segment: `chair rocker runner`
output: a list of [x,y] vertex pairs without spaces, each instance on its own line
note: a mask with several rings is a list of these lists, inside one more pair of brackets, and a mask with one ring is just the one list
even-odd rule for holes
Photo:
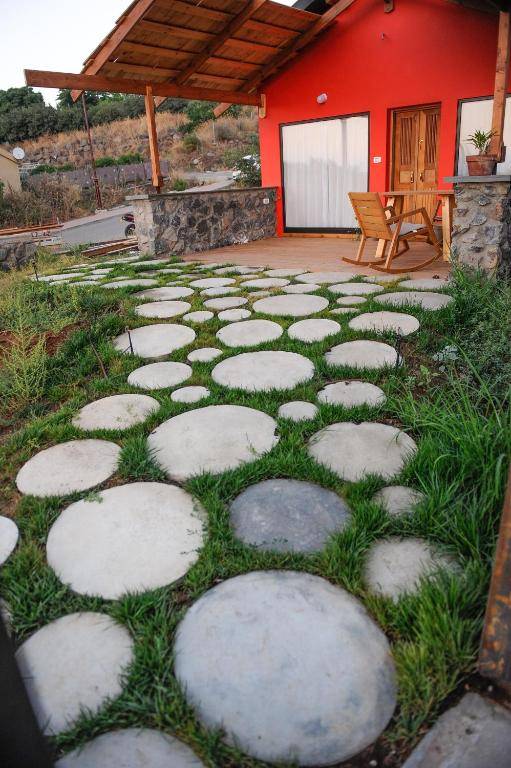
[[[362,233],[359,248],[355,258],[343,257],[343,261],[362,266],[369,266],[379,271],[390,273],[401,273],[404,267],[393,268],[392,264],[394,259],[409,251],[409,240],[422,240],[428,242],[434,250],[434,255],[417,265],[411,267],[407,266],[405,271],[412,272],[421,269],[442,256],[442,249],[426,209],[422,207],[407,211],[397,216],[392,206],[384,207],[378,193],[349,193],[349,197]],[[368,260],[362,258],[366,243],[369,238],[381,241],[381,256]],[[419,215],[423,218],[424,226],[419,225],[410,231],[402,232],[403,221],[413,215]]]

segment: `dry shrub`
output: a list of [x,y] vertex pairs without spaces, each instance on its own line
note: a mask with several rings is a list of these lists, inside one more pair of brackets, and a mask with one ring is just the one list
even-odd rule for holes
[[41,180],[36,188],[24,189],[18,192],[12,191],[5,193],[0,202],[0,227],[35,225],[48,222],[55,218],[63,221],[86,214],[80,190],[78,186],[62,180],[50,178]]

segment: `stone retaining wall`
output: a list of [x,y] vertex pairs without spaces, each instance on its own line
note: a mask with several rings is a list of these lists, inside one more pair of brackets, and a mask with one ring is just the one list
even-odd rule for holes
[[213,248],[242,243],[274,236],[276,229],[276,188],[250,188],[244,189],[139,195],[126,198],[133,205],[136,231],[140,252],[157,254],[170,253],[200,252]]
[[12,240],[0,240],[0,271],[7,271],[25,266],[33,258],[38,245],[31,240],[25,240],[17,238]]

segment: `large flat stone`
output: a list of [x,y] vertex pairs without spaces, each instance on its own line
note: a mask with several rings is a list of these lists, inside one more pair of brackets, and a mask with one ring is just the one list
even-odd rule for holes
[[40,728],[47,734],[57,734],[69,729],[80,714],[83,708],[94,714],[99,711],[107,699],[115,699],[122,691],[122,676],[133,659],[133,642],[127,630],[105,614],[89,612],[69,614],[48,624],[29,637],[16,652],[16,660]]
[[209,299],[204,302],[204,306],[212,310],[224,310],[239,307],[244,305],[248,303],[248,299],[244,297],[227,297],[223,298],[219,298]]
[[190,608],[178,628],[174,647],[175,673],[187,699],[206,728],[223,730],[229,743],[236,743],[245,752],[262,761],[292,763],[301,766],[325,766],[345,760],[361,751],[379,736],[388,723],[396,704],[395,670],[388,642],[361,604],[345,591],[316,576],[288,571],[260,571],[228,579],[205,594]]
[[40,451],[24,464],[19,471],[16,478],[16,485],[21,493],[42,497],[55,496],[62,496],[89,489],[105,481],[116,471],[121,448],[114,443],[103,440],[85,439],[65,442]]
[[223,327],[217,332],[216,336],[222,343],[231,348],[256,346],[263,343],[278,339],[283,333],[282,327],[276,322],[265,320],[248,320],[239,322]]
[[304,284],[291,284],[282,288],[282,292],[288,294],[305,294],[312,293],[318,290],[321,286],[317,284]]
[[162,286],[164,287],[155,288],[135,293],[134,296],[139,299],[145,299],[157,301],[172,300],[184,298],[193,294],[194,292],[192,288],[186,287]]
[[335,493],[312,483],[289,479],[273,479],[260,482],[251,486],[241,493],[230,506],[231,524],[237,538],[247,544],[255,546],[265,551],[294,552],[308,553],[321,550],[325,545],[332,534],[340,531],[349,523],[351,513],[344,501]]
[[304,274],[303,269],[297,268],[290,268],[286,267],[284,268],[280,268],[265,270],[264,274],[270,277],[280,278],[293,277]]
[[397,312],[377,311],[378,312],[363,313],[349,321],[349,326],[352,330],[363,331],[372,331],[378,333],[383,333],[391,331],[402,336],[406,336],[418,330],[420,326],[419,320],[411,315]]
[[249,288],[260,289],[277,288],[287,286],[290,282],[288,279],[273,277],[274,278],[269,277],[265,278],[260,278],[248,280],[240,284],[245,289]]
[[218,313],[218,319],[224,322],[236,322],[247,319],[253,314],[250,310],[242,308],[236,308],[234,309],[224,310]]
[[398,356],[396,350],[388,344],[369,340],[356,340],[358,341],[345,342],[333,347],[325,356],[326,362],[332,366],[345,366],[360,369],[379,369],[388,366],[395,366],[398,361]]
[[417,450],[415,442],[405,433],[390,425],[372,422],[364,422],[357,424],[350,422],[338,422],[325,428],[311,437],[308,447],[309,454],[319,463],[331,470],[345,481],[356,482],[372,474],[388,479],[398,474]]
[[214,317],[214,313],[210,311],[206,310],[196,311],[183,315],[183,321],[199,324],[210,321]]
[[15,522],[9,518],[0,515],[0,566],[4,563],[15,549],[18,540],[19,534],[18,528]]
[[196,336],[195,331],[185,325],[170,324],[155,324],[138,327],[122,334],[113,340],[114,348],[124,354],[133,354],[142,358],[155,359],[164,357],[179,349],[192,343]]
[[[101,287],[109,289],[115,289],[127,287],[147,287],[156,285],[157,281],[153,279],[149,278],[128,278],[124,279],[118,279],[118,280],[105,283],[101,283]],[[138,296],[141,294],[136,294],[134,295]]]
[[341,325],[334,320],[319,318],[317,319],[308,319],[295,322],[288,329],[288,334],[291,339],[296,339],[308,343],[320,342],[329,336],[337,334],[341,329]]
[[242,265],[233,265],[231,266],[227,266],[214,269],[214,274],[240,274],[238,275],[254,274],[260,272],[262,268],[258,267],[254,267]]
[[371,284],[364,282],[350,282],[346,283],[342,283],[329,285],[328,290],[335,294],[340,294],[346,296],[367,296],[378,293],[384,290],[382,286],[375,284]]
[[195,403],[210,396],[210,390],[203,386],[187,386],[176,390],[171,395],[171,399],[173,402],[186,403]]
[[143,317],[156,318],[170,318],[182,315],[191,309],[191,305],[187,302],[174,300],[175,301],[168,300],[164,301],[159,301],[142,304],[135,307],[135,313]]
[[187,359],[191,362],[203,362],[201,363],[209,362],[215,359],[223,354],[222,350],[212,347],[205,347],[194,350],[188,354]]
[[367,298],[363,296],[343,296],[340,298],[336,299],[336,304],[343,306],[355,306],[363,304],[367,302]]
[[269,315],[296,317],[302,317],[323,311],[328,305],[328,300],[322,297],[313,295],[292,295],[286,295],[272,296],[255,301],[253,305],[254,311]]
[[214,367],[211,376],[216,383],[231,389],[241,389],[249,392],[292,389],[299,384],[311,379],[314,374],[314,365],[309,359],[296,353],[280,351],[261,351],[243,353],[223,360]]
[[200,295],[204,297],[216,297],[225,296],[233,294],[239,293],[239,287],[212,287],[200,291]]
[[446,294],[423,291],[400,291],[398,292],[391,292],[375,297],[376,302],[383,304],[389,304],[393,306],[401,306],[405,305],[418,306],[426,310],[437,310],[442,308],[453,302],[453,298]]
[[160,409],[160,403],[150,396],[134,394],[122,394],[103,398],[92,402],[83,407],[72,420],[74,426],[85,431],[91,431],[103,429],[108,430],[124,430],[144,421],[153,413]]
[[229,286],[235,284],[236,280],[233,278],[226,278],[218,277],[216,278],[204,278],[195,280],[189,284],[193,287],[205,289],[212,288],[216,288]]
[[296,276],[296,281],[304,283],[328,284],[332,284],[350,281],[357,276],[357,274],[343,271],[325,271],[323,272],[312,272]]
[[413,278],[411,279],[407,279],[400,283],[400,287],[413,290],[427,290],[429,291],[444,290],[450,286],[450,280],[441,278]]
[[126,729],[105,733],[66,755],[55,763],[55,768],[206,768],[189,747],[168,734],[145,728],[128,728]]
[[291,401],[281,405],[278,410],[278,417],[295,422],[305,421],[315,419],[318,413],[318,407],[312,403],[305,401]]
[[187,380],[192,374],[192,367],[183,363],[164,361],[162,362],[152,363],[138,368],[130,373],[127,380],[129,384],[143,389],[154,390],[167,388],[176,386]]
[[327,404],[340,405],[346,408],[351,408],[364,405],[375,406],[382,404],[386,399],[383,391],[377,386],[368,382],[355,380],[343,380],[325,386],[318,394],[318,401]]
[[382,507],[390,516],[397,516],[411,514],[416,506],[425,499],[424,494],[414,489],[405,486],[396,485],[384,487],[373,496],[372,501]]
[[138,482],[107,489],[93,499],[85,499],[67,506],[50,529],[47,542],[47,561],[61,581],[77,593],[107,599],[118,599],[128,593],[140,593],[170,584],[183,576],[198,558],[203,539],[203,526],[205,514],[197,501],[183,489],[168,484],[153,482]]
[[272,449],[279,440],[275,434],[276,422],[268,415],[259,411],[242,406],[230,405],[215,405],[192,410],[174,417],[164,422],[149,435],[148,446],[156,462],[170,478],[179,481],[204,473],[217,474],[255,460]]

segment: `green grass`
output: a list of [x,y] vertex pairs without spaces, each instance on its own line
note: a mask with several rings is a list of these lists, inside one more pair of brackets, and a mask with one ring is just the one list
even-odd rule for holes
[[[78,596],[61,584],[46,564],[44,547],[48,531],[64,506],[85,494],[56,499],[19,498],[14,512],[22,541],[1,572],[2,593],[11,608],[17,644],[49,621],[76,610],[101,610],[126,625],[135,639],[136,655],[121,696],[93,716],[85,713],[73,729],[54,740],[57,747],[68,750],[107,730],[134,725],[165,729],[186,741],[208,766],[253,768],[264,765],[225,745],[219,734],[206,732],[195,719],[173,677],[172,647],[175,628],[191,603],[217,582],[254,569],[300,569],[326,578],[359,597],[391,640],[398,673],[398,708],[383,738],[385,743],[406,753],[424,727],[433,721],[443,702],[474,669],[511,444],[509,397],[510,370],[509,351],[504,341],[511,305],[510,289],[488,278],[454,268],[453,304],[435,313],[409,308],[421,322],[421,329],[404,343],[405,364],[398,369],[362,372],[327,368],[323,354],[337,342],[381,336],[351,332],[348,316],[338,316],[340,333],[312,346],[283,337],[256,349],[281,349],[302,353],[315,363],[315,378],[290,392],[247,393],[223,388],[211,381],[210,372],[219,361],[193,365],[193,376],[183,385],[202,384],[210,388],[210,397],[195,407],[171,402],[169,389],[150,392],[162,406],[148,421],[125,432],[99,431],[90,435],[115,440],[123,449],[114,483],[166,479],[146,449],[148,431],[172,416],[207,404],[234,403],[256,408],[276,418],[279,406],[295,398],[318,403],[319,413],[314,421],[297,424],[278,419],[279,442],[270,453],[236,470],[193,478],[184,484],[208,512],[208,536],[198,560],[183,579],[169,587],[111,602]],[[13,481],[18,468],[36,451],[59,442],[84,436],[71,425],[71,416],[83,405],[104,395],[139,391],[126,384],[127,375],[145,361],[116,353],[109,340],[126,328],[159,322],[134,315],[136,287],[109,291],[98,288],[51,287],[18,280],[14,296],[10,279],[0,291],[4,329],[14,333],[21,316],[25,332],[35,335],[78,323],[54,354],[45,354],[44,375],[33,398],[16,397],[9,368],[0,377],[12,390],[3,416],[6,435],[0,448],[1,492],[7,508],[12,509],[17,498]],[[332,538],[323,551],[311,556],[261,552],[237,542],[229,526],[228,505],[247,486],[270,477],[289,477],[316,482],[343,495],[353,512],[351,526]],[[325,425],[345,421],[377,420],[399,425],[418,442],[418,453],[396,480],[425,492],[426,499],[409,518],[390,518],[370,500],[376,491],[388,483],[374,476],[349,485],[310,458],[306,449],[309,438]],[[363,560],[371,543],[387,535],[424,537],[458,559],[461,571],[424,583],[419,593],[394,602],[369,594],[363,582]],[[378,383],[388,396],[379,408],[346,409],[316,402],[321,387],[346,375]],[[195,327],[196,342],[170,357],[183,362],[192,348],[221,346],[214,334],[224,324],[216,319]],[[448,345],[457,347],[457,359],[436,364],[432,356]],[[119,265],[105,280],[121,274],[134,275],[141,267]],[[203,307],[199,294],[187,298],[193,311]],[[381,308],[371,297],[362,311]],[[161,275],[160,284],[172,283],[174,275]],[[225,349],[224,357],[248,350]],[[287,329],[291,319],[273,318]],[[318,292],[332,301],[327,289]],[[385,340],[396,343],[392,333]]]

